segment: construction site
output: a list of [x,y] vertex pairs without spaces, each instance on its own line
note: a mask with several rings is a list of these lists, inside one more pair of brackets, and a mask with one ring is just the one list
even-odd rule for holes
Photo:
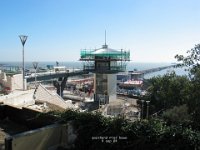
[[66,125],[56,124],[53,118],[49,119],[48,117],[43,120],[35,118],[34,115],[38,113],[47,113],[53,111],[57,111],[61,112],[69,109],[84,112],[100,112],[103,116],[110,117],[114,117],[121,116],[132,121],[140,119],[141,111],[137,104],[137,99],[117,95],[117,82],[116,73],[125,71],[126,65],[126,61],[129,61],[130,53],[127,51],[110,49],[106,44],[101,47],[103,48],[87,51],[88,50],[81,51],[81,56],[80,61],[84,61],[83,70],[77,69],[70,70],[62,66],[56,66],[51,68],[51,69],[41,73],[37,73],[37,66],[35,66],[35,73],[29,74],[13,73],[9,73],[4,70],[0,70],[0,81],[2,92],[0,99],[1,116],[0,125],[0,149],[10,150],[26,149],[30,143],[26,144],[15,144],[24,139],[31,140],[36,138],[40,139],[46,137],[45,142],[38,140],[36,140],[39,149],[43,149],[50,148],[55,149],[59,146],[63,146],[63,143],[70,143],[62,140],[70,139],[65,136],[71,136],[71,130],[67,128],[67,132],[69,135],[62,135],[66,132],[58,134],[60,140],[52,142],[53,136],[48,136],[50,133],[54,136],[59,129],[61,131],[66,130]]

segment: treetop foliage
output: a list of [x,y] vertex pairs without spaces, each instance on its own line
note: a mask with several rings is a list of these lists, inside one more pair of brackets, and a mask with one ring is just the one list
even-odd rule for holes
[[119,150],[130,149],[135,149],[140,150],[151,149],[158,150],[162,149],[164,150],[173,149],[182,150],[199,148],[200,140],[200,133],[190,128],[184,128],[180,125],[176,126],[172,125],[167,125],[165,121],[157,119],[145,120],[138,121],[134,122],[129,122],[129,121],[119,117],[115,118],[107,118],[98,113],[80,112],[71,110],[67,110],[66,112],[60,114],[61,119],[66,123],[72,121],[74,125],[75,133],[77,134],[77,138],[75,142],[75,147],[72,149],[86,149],[91,150],[114,149]]

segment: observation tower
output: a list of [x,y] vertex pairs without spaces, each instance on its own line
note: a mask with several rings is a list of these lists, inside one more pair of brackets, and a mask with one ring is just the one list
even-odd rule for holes
[[81,56],[80,61],[84,62],[83,63],[83,69],[90,72],[94,73],[94,101],[96,101],[100,103],[101,104],[107,104],[112,101],[116,100],[116,91],[117,85],[116,74],[119,72],[124,72],[126,69],[126,62],[131,60],[130,59],[130,51],[122,50],[124,49],[117,50],[109,48],[105,39],[105,43],[101,48],[97,49],[82,49],[80,54]]

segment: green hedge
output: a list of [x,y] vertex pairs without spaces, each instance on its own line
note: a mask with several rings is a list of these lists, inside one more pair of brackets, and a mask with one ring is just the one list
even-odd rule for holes
[[189,128],[186,128],[180,125],[172,126],[167,126],[165,122],[161,120],[146,120],[134,122],[130,122],[122,118],[104,118],[101,114],[95,113],[90,113],[86,112],[82,113],[76,111],[69,110],[65,112],[56,115],[65,123],[69,121],[73,121],[75,129],[77,136],[74,149],[100,150],[103,149],[116,149],[114,150],[121,149],[119,150],[126,149],[134,149],[143,150],[148,149],[161,150],[159,149],[165,150],[172,149],[170,150],[200,149],[199,144],[200,146],[200,133]]

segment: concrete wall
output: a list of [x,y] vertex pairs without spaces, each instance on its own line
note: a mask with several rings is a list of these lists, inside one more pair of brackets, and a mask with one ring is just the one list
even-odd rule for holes
[[[11,91],[18,89],[23,89],[23,83],[22,74],[18,74],[10,76],[7,76],[6,73],[2,72],[0,74],[0,83],[5,87],[9,87]],[[25,81],[25,88],[26,86],[26,79]]]
[[108,88],[106,89],[108,89],[109,101],[109,102],[117,100],[116,99],[116,91],[117,85],[116,81],[117,83],[116,74],[107,74],[108,78],[107,77],[108,81],[108,85],[107,83]]
[[56,119],[56,117],[51,115],[40,116],[41,113],[38,112],[31,109],[25,108],[24,107],[20,109],[19,108],[6,105],[0,105],[0,119],[3,119],[7,118],[12,121],[18,123],[16,124],[21,124],[25,126],[31,130],[32,129],[40,128],[51,124],[55,123]]
[[[12,85],[12,90],[19,89],[23,89],[23,81],[22,76],[24,75],[20,74],[15,74],[17,75],[13,75],[12,79],[12,83],[11,87]],[[25,81],[25,88],[26,86],[26,79]]]
[[55,95],[54,95],[43,86],[40,84],[36,90],[35,95],[35,101],[47,102],[48,103],[53,104],[61,108],[65,109],[70,108],[74,108],[74,105],[69,103],[66,103],[60,96],[55,93]]
[[0,83],[5,87],[9,87],[11,90],[11,77],[10,76],[6,76],[6,73],[2,72],[0,75]]
[[[117,78],[116,74],[103,74],[106,75],[107,80],[107,84],[105,85],[107,86],[105,90],[106,90],[109,97],[109,103],[110,101],[114,101],[116,100],[116,96],[117,82]],[[97,80],[96,78],[97,76],[95,73],[94,78],[94,88],[95,94],[99,92],[96,90],[100,90],[96,88],[97,82],[96,84]],[[103,94],[105,93],[100,93]]]
[[11,137],[7,137],[7,138],[5,141],[5,146],[6,150],[49,150],[53,150],[60,146],[66,147],[68,145],[66,145],[68,141],[67,136],[68,138],[67,129],[67,125],[63,125],[55,124],[54,125],[50,125],[39,129],[29,131],[18,134]]
[[97,85],[96,81],[97,83],[96,78],[96,74],[94,74],[93,78],[94,76],[94,93],[96,93],[96,83]]
[[4,104],[18,107],[22,107],[26,106],[33,105],[35,104],[35,100],[33,98],[33,90],[31,91],[24,91],[23,93],[20,91],[21,94],[18,94],[14,92],[9,94],[10,95],[5,95],[1,97],[0,98],[0,103],[2,100]]
[[12,133],[12,135],[11,136],[7,135],[5,139],[5,150],[51,150],[55,149],[59,146],[61,146],[65,148],[72,148],[77,137],[76,133],[74,130],[73,121],[71,121],[66,124],[60,124],[54,123],[58,120],[55,116],[49,115],[38,115],[41,113],[25,108],[19,109],[17,108],[5,105],[0,105],[0,119],[8,119],[20,125],[26,126],[29,131],[23,132],[16,134]]

